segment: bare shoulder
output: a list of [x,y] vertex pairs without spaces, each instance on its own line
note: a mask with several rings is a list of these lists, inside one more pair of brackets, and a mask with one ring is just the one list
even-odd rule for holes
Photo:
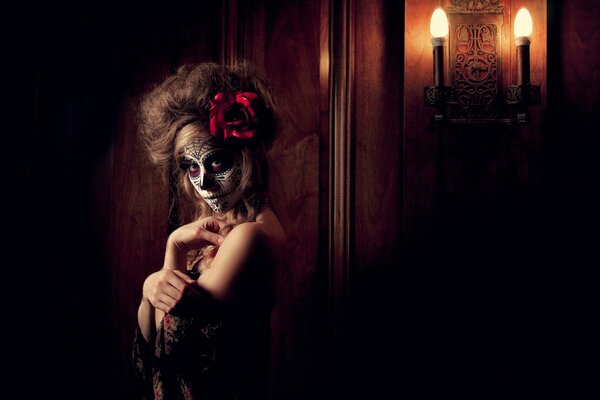
[[255,222],[249,222],[243,223],[233,228],[227,237],[225,242],[230,241],[237,242],[241,240],[248,243],[259,244],[264,244],[270,247],[280,247],[285,244],[286,238],[283,228],[274,212],[267,208],[258,215]]
[[266,209],[258,215],[255,223],[254,224],[258,226],[270,240],[282,243],[286,241],[286,236],[283,228],[278,218],[274,212],[270,209]]
[[[238,286],[244,282],[252,287],[266,277],[272,277],[271,273],[283,264],[285,252],[285,235],[280,223],[272,211],[267,210],[260,213],[255,222],[242,223],[234,227],[225,238],[211,262],[211,266],[204,271],[198,279],[198,284],[202,287],[216,299],[222,301],[227,301],[239,295],[238,290],[243,286]],[[242,276],[250,277],[249,280],[241,279]],[[250,275],[247,271],[253,271]]]
[[248,256],[251,254],[260,254],[264,256],[272,257],[273,261],[280,260],[283,255],[286,244],[286,236],[279,220],[273,211],[269,209],[264,209],[257,217],[255,222],[246,222],[238,225],[230,231],[220,248],[230,253],[234,253],[241,257]]

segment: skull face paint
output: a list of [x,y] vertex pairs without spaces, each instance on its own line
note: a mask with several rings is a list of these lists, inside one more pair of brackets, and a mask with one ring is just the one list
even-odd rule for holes
[[184,158],[182,166],[187,172],[190,181],[198,193],[211,208],[214,212],[225,212],[234,207],[241,197],[242,191],[240,185],[242,174],[242,159],[241,154],[227,147],[209,142],[194,142],[184,148]]

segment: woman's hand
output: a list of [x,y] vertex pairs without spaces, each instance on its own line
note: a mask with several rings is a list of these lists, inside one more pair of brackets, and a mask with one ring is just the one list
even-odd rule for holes
[[187,263],[187,253],[191,250],[201,248],[211,244],[221,244],[225,238],[218,233],[220,229],[226,225],[226,223],[214,217],[206,217],[182,226],[172,232],[168,239],[163,269],[184,270]]
[[218,233],[227,223],[212,216],[199,219],[189,224],[183,225],[171,233],[169,239],[176,248],[187,252],[188,251],[201,248],[211,244],[220,244],[225,238]]
[[197,282],[189,277],[181,271],[169,269],[162,269],[150,275],[146,279],[143,286],[143,297],[149,301],[153,307],[166,313],[170,312],[185,300],[201,297],[198,287]]

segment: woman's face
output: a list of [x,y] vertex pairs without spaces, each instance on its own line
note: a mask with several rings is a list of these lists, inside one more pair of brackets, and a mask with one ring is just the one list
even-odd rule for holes
[[242,174],[242,157],[240,152],[211,142],[198,142],[192,143],[184,148],[184,159],[182,163],[190,181],[198,193],[215,212],[225,212],[233,208],[240,199],[242,192],[240,185]]

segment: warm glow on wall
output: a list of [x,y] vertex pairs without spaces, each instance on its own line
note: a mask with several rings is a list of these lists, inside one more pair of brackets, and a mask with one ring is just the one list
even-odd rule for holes
[[447,37],[449,30],[449,26],[447,17],[445,12],[440,8],[436,8],[433,13],[430,20],[430,33],[433,38],[438,38]]
[[522,7],[518,12],[515,18],[514,27],[514,31],[515,37],[527,37],[531,35],[533,30],[532,25],[533,25],[531,16],[528,10]]

